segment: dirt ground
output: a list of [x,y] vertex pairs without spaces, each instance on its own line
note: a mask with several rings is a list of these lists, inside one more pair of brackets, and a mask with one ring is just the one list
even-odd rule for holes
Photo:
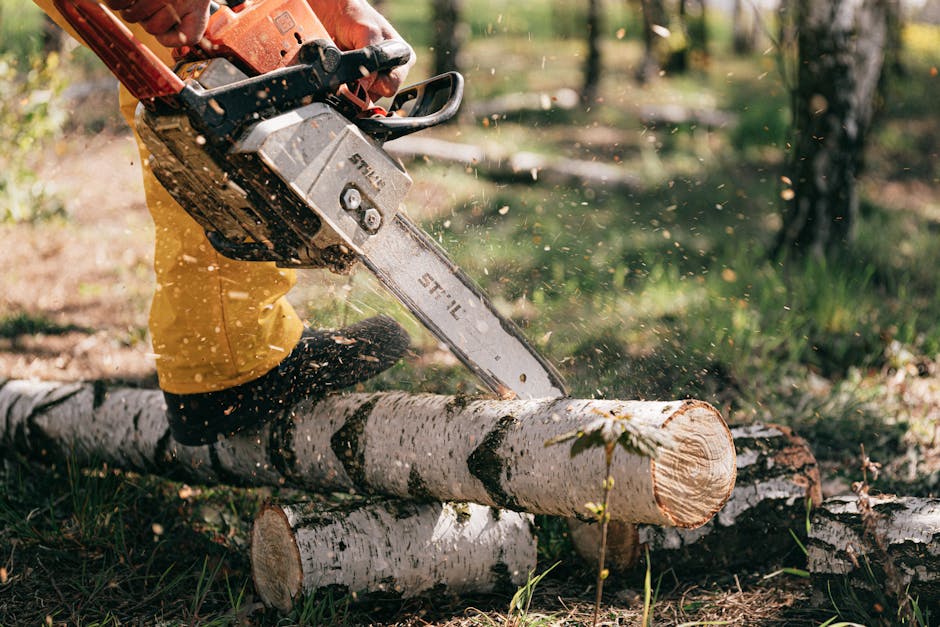
[[43,318],[63,329],[58,332],[0,340],[0,371],[5,377],[68,380],[91,378],[146,380],[154,379],[154,366],[146,330],[150,296],[154,285],[152,270],[153,228],[145,205],[136,146],[130,133],[107,131],[97,135],[73,134],[49,149],[40,171],[43,180],[49,181],[65,203],[66,218],[51,223],[0,225],[0,239],[5,245],[0,262],[0,312],[5,316],[21,313]]

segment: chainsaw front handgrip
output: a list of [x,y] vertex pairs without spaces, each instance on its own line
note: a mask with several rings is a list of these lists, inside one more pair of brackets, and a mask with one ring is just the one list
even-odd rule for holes
[[406,63],[410,59],[411,49],[404,41],[390,40],[360,49],[343,52],[328,40],[313,40],[301,49],[301,62],[210,90],[189,84],[180,92],[179,99],[184,102],[194,123],[213,141],[228,141],[247,124],[257,122],[259,118],[284,112],[308,102],[323,102],[336,93],[342,85],[356,81],[372,73],[388,70]]
[[343,52],[330,41],[318,39],[304,45],[299,52],[298,58],[301,63],[319,65],[327,72],[335,75],[339,85],[357,80],[374,73],[386,72],[409,62],[412,54],[411,47],[402,40],[388,40],[361,48]]

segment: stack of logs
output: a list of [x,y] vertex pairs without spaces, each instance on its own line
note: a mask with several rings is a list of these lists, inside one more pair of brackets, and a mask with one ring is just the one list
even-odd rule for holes
[[[532,513],[585,519],[585,503],[600,501],[605,469],[601,450],[570,456],[570,445],[544,446],[547,441],[605,417],[619,417],[666,444],[654,460],[617,449],[613,466],[611,565],[620,569],[635,569],[644,545],[657,563],[685,572],[758,565],[800,550],[789,530],[806,537],[807,502],[820,503],[818,470],[807,444],[783,428],[753,425],[730,431],[715,408],[698,401],[653,402],[561,399],[512,401],[397,393],[349,394],[299,402],[273,424],[204,447],[185,447],[170,438],[161,392],[95,384],[0,380],[0,446],[39,460],[54,460],[67,453],[72,459],[203,483],[285,486],[316,492],[349,492],[376,497],[361,505],[332,510],[301,504],[268,503],[257,516],[252,533],[251,558],[257,593],[268,603],[286,611],[302,595],[328,586],[353,592],[382,591],[408,596],[445,588],[453,592],[485,591],[522,584],[535,568],[536,552]],[[890,552],[914,591],[936,595],[938,508],[932,501],[873,502],[861,515],[852,501],[827,501],[815,511],[808,549],[810,568],[821,580],[861,572],[884,551]],[[588,560],[596,556],[596,527],[572,520],[572,539]],[[886,542],[870,541],[871,508],[880,511]]]

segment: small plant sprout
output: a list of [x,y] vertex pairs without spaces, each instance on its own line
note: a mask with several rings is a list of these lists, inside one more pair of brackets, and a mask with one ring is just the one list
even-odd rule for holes
[[611,475],[613,456],[618,445],[624,449],[627,453],[655,459],[661,450],[672,446],[672,439],[660,430],[642,426],[634,422],[629,414],[604,413],[594,410],[599,417],[581,429],[566,433],[546,441],[545,445],[550,446],[571,441],[570,456],[573,458],[590,449],[602,448],[604,452],[605,468],[604,478],[602,482],[602,500],[600,504],[591,502],[584,504],[601,527],[601,541],[599,549],[595,604],[592,624],[596,626],[602,597],[604,582],[610,574],[605,565],[608,528],[611,517],[609,510],[609,498],[614,485],[614,479]]

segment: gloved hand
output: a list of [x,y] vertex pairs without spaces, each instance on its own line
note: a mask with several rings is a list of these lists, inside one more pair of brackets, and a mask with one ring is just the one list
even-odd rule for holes
[[139,23],[149,33],[155,36],[162,45],[172,48],[195,44],[204,34],[208,21],[210,0],[103,0],[110,9],[119,11],[122,18],[129,23]]

